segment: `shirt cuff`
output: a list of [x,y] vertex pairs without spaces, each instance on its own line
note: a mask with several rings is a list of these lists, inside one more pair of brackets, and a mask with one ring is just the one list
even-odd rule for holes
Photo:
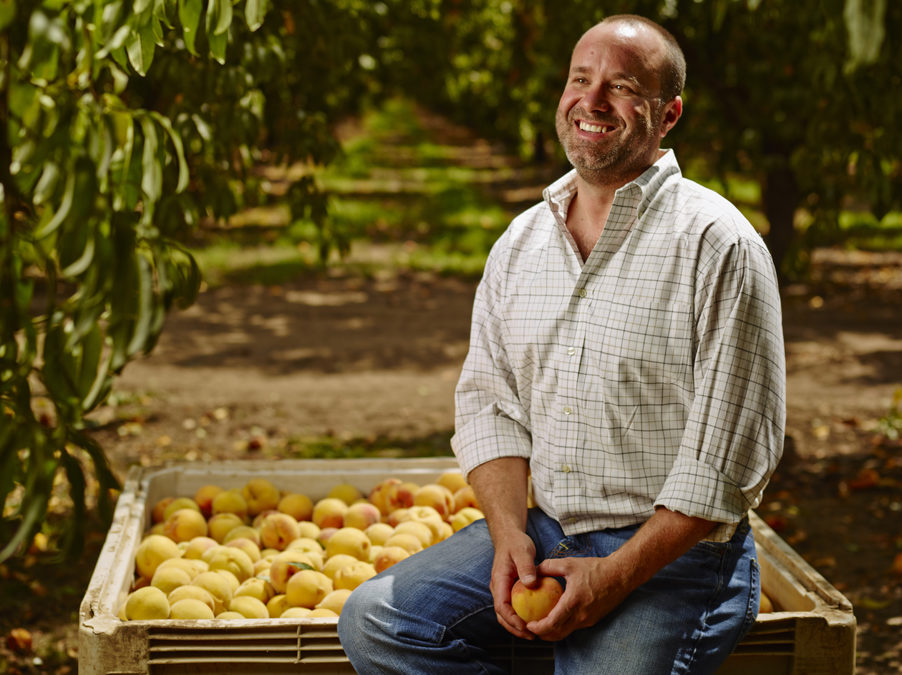
[[528,459],[531,454],[531,437],[528,431],[520,424],[502,413],[493,405],[489,411],[483,411],[458,428],[451,440],[452,449],[456,456],[462,472],[465,476],[476,467],[486,462],[503,457],[520,457]]
[[679,457],[674,464],[654,504],[691,517],[696,517],[720,523],[705,539],[713,541],[726,541],[730,539],[738,524],[752,506],[747,500],[741,489],[724,474],[712,466],[692,458]]

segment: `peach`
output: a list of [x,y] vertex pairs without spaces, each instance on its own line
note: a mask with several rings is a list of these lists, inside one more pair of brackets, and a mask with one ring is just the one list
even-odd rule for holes
[[563,593],[563,589],[560,583],[553,577],[541,576],[537,586],[532,588],[526,586],[519,579],[513,586],[511,592],[511,603],[515,612],[527,623],[539,620],[547,616],[556,604]]
[[156,502],[152,508],[151,513],[151,522],[155,524],[157,523],[161,523],[165,520],[164,513],[167,506],[174,501],[175,497],[169,496],[170,497],[165,497]]
[[237,548],[245,552],[254,564],[262,558],[259,546],[248,538],[239,537],[230,540],[223,545]]
[[208,522],[208,535],[218,543],[222,543],[225,539],[226,535],[233,529],[245,524],[243,519],[235,513],[223,512],[212,516]]
[[[299,521],[299,536],[315,539],[319,539],[321,528],[310,520]],[[312,511],[311,516],[312,518]]]
[[376,557],[373,563],[374,567],[377,572],[381,572],[398,562],[412,555],[408,550],[399,546],[384,546]]
[[247,618],[239,613],[234,611],[224,611],[216,615],[215,618],[221,620],[239,620]]
[[270,582],[277,593],[285,593],[288,582],[293,575],[300,571],[305,569],[314,570],[316,569],[314,562],[306,553],[295,550],[288,550],[281,553],[273,559],[269,572],[269,576]]
[[344,516],[348,509],[348,505],[342,499],[326,497],[315,503],[312,516],[312,521],[322,529],[329,528],[338,528],[343,526]]
[[375,523],[364,530],[365,533],[368,537],[373,545],[383,545],[386,540],[394,533],[394,528],[387,523],[378,522],[380,523]]
[[164,523],[163,530],[165,535],[177,542],[187,542],[196,537],[206,536],[208,532],[207,522],[200,511],[188,508],[182,508],[169,513]]
[[171,603],[169,618],[175,620],[187,620],[210,619],[214,619],[214,612],[210,607],[200,600],[188,598]]
[[213,597],[208,590],[192,584],[188,584],[179,587],[171,591],[167,598],[171,606],[176,602],[186,599],[191,599],[200,601],[207,605],[211,611],[215,611],[215,602]]
[[290,606],[287,601],[287,597],[284,593],[274,595],[266,604],[270,618],[279,618]]
[[194,500],[201,512],[205,517],[209,518],[212,514],[212,504],[213,498],[224,490],[219,485],[209,484],[201,487],[197,490],[194,496]]
[[288,602],[292,606],[298,606],[312,608],[324,599],[334,589],[332,580],[321,572],[315,570],[301,569],[288,580],[285,592]]
[[366,530],[370,525],[381,522],[381,513],[375,505],[369,502],[357,502],[349,506],[347,511],[344,516],[343,525],[346,527],[354,527],[361,530]]
[[453,510],[455,513],[466,507],[479,508],[474,489],[468,485],[453,493]]
[[391,511],[385,518],[384,522],[393,527],[397,526],[401,522],[409,518],[409,508],[399,508]]
[[411,554],[417,553],[423,549],[420,539],[409,533],[396,533],[387,539],[384,545],[386,547],[398,546],[405,549]]
[[284,550],[288,543],[300,537],[297,521],[291,516],[285,513],[279,512],[274,512],[264,518],[260,526],[260,536],[263,546],[280,550]]
[[349,589],[337,589],[326,595],[313,609],[327,609],[339,614],[340,614],[344,604],[351,592]]
[[176,511],[182,509],[190,509],[200,513],[200,509],[196,502],[192,498],[186,497],[178,497],[170,502],[163,511],[163,523]]
[[292,516],[299,522],[311,519],[313,511],[313,502],[309,496],[298,493],[287,493],[279,502],[277,506],[277,510]]
[[249,619],[265,619],[270,617],[266,606],[263,602],[256,598],[248,596],[233,597],[229,605],[229,611],[236,612]]
[[336,573],[334,579],[334,589],[342,589],[353,590],[366,580],[371,578],[377,574],[374,565],[368,562],[356,561],[340,568]]
[[437,480],[436,483],[445,487],[450,490],[453,494],[463,488],[468,486],[466,479],[460,471],[447,471],[440,476]]
[[306,618],[310,616],[312,612],[311,609],[304,607],[293,607],[289,606],[277,617],[271,617],[274,618]]
[[428,525],[423,522],[414,520],[410,520],[399,523],[395,530],[395,534],[406,533],[414,534],[420,541],[423,548],[426,548],[434,542],[434,535],[432,530]]
[[199,536],[189,541],[187,546],[182,553],[182,557],[186,559],[201,559],[204,552],[208,549],[220,545],[216,540],[208,536]]
[[392,492],[401,484],[401,480],[397,478],[387,478],[373,487],[368,496],[370,502],[374,504],[380,511],[386,517],[393,509],[390,505],[390,497]]
[[151,586],[158,588],[164,592],[167,596],[172,591],[180,586],[186,585],[191,582],[192,576],[185,570],[174,566],[162,567],[157,568],[151,580]]
[[162,562],[157,568],[155,575],[161,570],[171,567],[175,567],[185,571],[191,578],[209,569],[207,563],[199,559],[177,558],[171,558]]
[[224,570],[232,573],[240,582],[252,576],[253,572],[253,562],[246,552],[238,548],[230,546],[221,546],[215,549],[211,549],[205,553],[203,558],[209,565],[211,571]]
[[299,550],[308,553],[312,552],[322,556],[324,549],[317,539],[308,537],[298,537],[292,541],[286,546],[285,550]]
[[464,508],[452,515],[450,522],[454,532],[458,531],[471,523],[484,518],[484,514],[479,510],[474,507],[464,507]]
[[356,557],[346,554],[337,554],[332,556],[326,561],[321,570],[325,574],[331,578],[334,579],[339,570],[346,566],[353,564],[359,561]]
[[136,550],[135,565],[139,576],[151,579],[159,564],[167,559],[180,557],[180,552],[178,546],[172,539],[160,534],[151,534],[141,541]]
[[444,530],[443,527],[445,521],[433,507],[429,506],[416,505],[402,511],[398,517],[399,521],[398,523],[412,520],[424,523],[429,527],[433,535],[433,541],[438,541],[442,539]]
[[212,597],[215,603],[214,612],[217,615],[226,609],[231,601],[233,592],[230,583],[224,576],[213,571],[209,571],[200,574],[191,580],[191,585],[200,587],[208,592]]
[[262,544],[260,531],[248,525],[240,525],[229,530],[223,538],[222,544],[228,544],[233,540],[239,538],[247,539],[255,543],[259,548]]
[[447,519],[453,513],[454,501],[453,493],[445,487],[436,483],[424,485],[413,494],[413,504],[433,507],[443,519]]
[[264,478],[255,478],[248,481],[244,486],[241,491],[247,505],[248,514],[252,516],[267,510],[276,510],[281,497],[279,489],[270,481]]
[[369,550],[372,544],[367,536],[362,530],[352,527],[342,527],[331,536],[326,543],[326,557],[328,558],[341,553],[350,555],[360,560],[369,560]]
[[230,513],[238,516],[244,523],[248,516],[248,505],[246,500],[239,490],[231,489],[233,490],[225,490],[217,494],[213,499],[211,505],[211,511],[214,516],[221,513]]
[[153,620],[168,619],[170,614],[170,606],[165,593],[157,587],[149,586],[134,591],[127,597],[124,614],[127,620]]
[[265,579],[257,577],[253,577],[243,581],[239,587],[233,594],[233,599],[242,596],[248,596],[256,598],[265,604],[275,595],[275,591],[270,582]]
[[312,610],[308,616],[310,618],[337,618],[338,614],[334,611],[325,607],[319,607]]
[[341,483],[332,487],[329,491],[327,495],[328,498],[336,498],[342,500],[349,506],[363,497],[361,491],[356,487],[348,483]]

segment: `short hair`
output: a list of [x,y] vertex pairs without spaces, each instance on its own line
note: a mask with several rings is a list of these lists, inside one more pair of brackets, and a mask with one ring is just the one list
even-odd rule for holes
[[652,29],[663,41],[666,53],[665,62],[661,74],[661,96],[664,101],[672,100],[681,94],[686,81],[686,61],[682,49],[674,36],[666,29],[654,21],[640,15],[628,14],[620,14],[607,17],[600,23],[627,23],[636,26],[642,26]]

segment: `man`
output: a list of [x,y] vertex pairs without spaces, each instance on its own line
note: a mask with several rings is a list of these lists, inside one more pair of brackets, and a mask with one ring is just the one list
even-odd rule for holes
[[[554,640],[557,673],[713,673],[754,621],[759,597],[758,567],[746,513],[757,504],[783,449],[785,374],[779,299],[772,261],[759,236],[737,210],[719,196],[682,177],[674,155],[658,146],[681,117],[685,62],[678,44],[663,28],[644,18],[621,14],[592,27],[577,43],[556,118],[558,136],[575,169],[547,189],[544,201],[519,216],[492,249],[474,304],[471,345],[456,392],[457,416],[453,448],[487,518],[395,566],[357,589],[343,610],[338,629],[346,652],[359,673],[467,673],[504,672],[490,659],[489,647],[510,638]],[[534,586],[539,575],[562,578],[566,591],[548,617],[527,624],[511,609],[511,587],[517,579]],[[529,478],[537,508],[527,509]]]

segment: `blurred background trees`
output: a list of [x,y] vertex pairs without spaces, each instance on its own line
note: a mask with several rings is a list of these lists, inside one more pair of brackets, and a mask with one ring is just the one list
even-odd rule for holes
[[[88,474],[98,477],[100,505],[107,504],[116,483],[101,449],[87,432],[90,414],[109,394],[116,374],[134,357],[153,348],[171,306],[191,304],[201,284],[201,273],[186,244],[203,223],[222,222],[250,207],[284,203],[322,258],[347,249],[350,235],[333,216],[316,171],[342,153],[335,134],[338,123],[392,96],[403,96],[503,144],[530,161],[565,166],[554,138],[554,113],[575,41],[589,26],[612,13],[638,13],[658,20],[682,42],[688,61],[685,116],[669,139],[687,174],[714,186],[747,210],[766,238],[785,281],[800,277],[813,246],[836,241],[843,227],[898,223],[902,184],[902,137],[895,122],[902,71],[902,4],[881,0],[568,0],[292,0],[44,0],[0,0],[0,201],[0,503],[0,560],[22,550],[42,521],[54,483],[65,477],[75,506],[67,546],[77,551]],[[281,167],[277,185],[264,171]]]

